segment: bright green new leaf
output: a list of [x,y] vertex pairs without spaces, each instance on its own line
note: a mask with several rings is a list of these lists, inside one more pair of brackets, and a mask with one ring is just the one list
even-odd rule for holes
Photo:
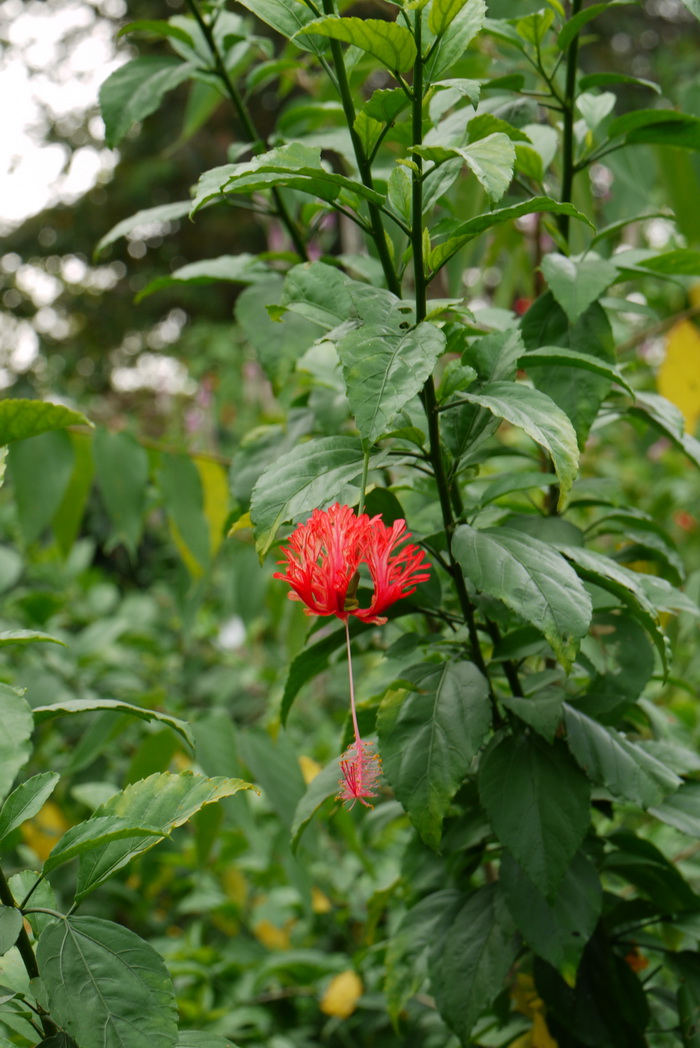
[[518,929],[534,952],[556,968],[569,984],[573,985],[580,960],[586,945],[594,931],[602,910],[603,892],[597,870],[583,852],[578,852],[565,873],[554,900],[550,902],[506,850],[501,861],[499,881],[509,910]]
[[481,393],[464,392],[454,403],[471,403],[486,409],[496,416],[521,429],[550,455],[560,486],[559,507],[563,506],[578,472],[579,456],[576,435],[570,420],[546,394],[519,383],[493,382],[486,385]]
[[614,281],[618,274],[617,266],[591,252],[579,259],[569,258],[555,252],[546,254],[542,261],[541,268],[555,298],[561,306],[572,325],[584,312]]
[[126,432],[111,433],[100,427],[94,435],[93,452],[96,470],[96,482],[113,525],[112,546],[122,542],[133,555],[141,539],[144,523],[144,514],[149,468],[148,455],[141,445]]
[[434,849],[439,847],[444,815],[490,728],[492,714],[488,683],[476,666],[467,661],[414,667],[404,676],[413,687],[389,691],[381,704],[377,720],[377,728],[384,775],[426,843]]
[[585,588],[562,556],[546,544],[530,536],[503,526],[480,531],[462,524],[455,531],[452,547],[454,555],[465,575],[478,590],[501,600],[512,610],[543,633],[558,658],[567,669],[571,667],[581,640],[588,630],[591,617],[591,603]]
[[[352,437],[334,436],[321,438],[299,445],[280,457],[265,470],[256,484],[252,494],[251,514],[255,527],[256,547],[260,556],[264,556],[274,541],[279,527],[285,522],[298,519],[315,508],[330,504],[347,486],[358,480],[363,471],[364,458],[361,440]],[[381,452],[371,459],[370,468],[376,468],[386,460],[386,452]]]
[[554,20],[554,13],[551,9],[545,8],[519,19],[515,24],[516,32],[521,39],[534,46],[539,48],[549,28]]
[[[162,836],[168,836],[174,828],[186,822],[203,807],[246,789],[256,789],[251,784],[238,779],[221,777],[209,778],[189,772],[175,773],[163,772],[138,781],[116,794],[97,809],[89,821],[116,817],[143,827],[160,827]],[[82,854],[80,860],[76,900],[80,900],[111,876],[134,856],[149,849],[162,838],[135,836],[114,840]]]
[[161,712],[127,703],[119,700],[105,699],[72,699],[45,706],[35,707],[32,712],[36,724],[58,717],[72,714],[107,711],[130,716],[149,721],[156,721],[164,724],[181,735],[190,748],[194,750],[194,742],[190,729],[186,722]]
[[284,284],[281,306],[328,330],[335,328],[348,320],[353,311],[352,297],[347,289],[348,279],[341,270],[322,262],[312,262],[295,266],[287,273]]
[[389,431],[398,414],[423,388],[445,346],[445,336],[440,329],[429,323],[423,323],[403,333],[398,333],[388,325],[366,324],[352,331],[338,342],[337,349],[342,365],[348,400],[362,438],[370,444]]
[[0,647],[17,644],[21,645],[42,642],[48,642],[58,644],[62,646],[67,646],[65,642],[49,634],[37,631],[29,630],[13,630],[9,631],[0,631]]
[[496,132],[463,147],[435,145],[417,146],[412,150],[425,159],[440,164],[452,158],[461,158],[482,185],[492,202],[497,202],[505,193],[512,179],[515,160],[515,149],[511,137],[501,132]]
[[74,425],[93,425],[83,414],[60,404],[55,404],[48,401],[8,398],[0,401],[0,446],[40,435],[48,431],[62,429]]
[[48,873],[78,856],[94,848],[102,847],[110,842],[127,838],[154,837],[162,839],[163,833],[162,828],[154,826],[134,825],[130,820],[111,817],[92,818],[76,825],[67,830],[52,850],[44,864],[44,873]]
[[60,777],[56,772],[44,772],[33,776],[25,782],[15,788],[5,801],[0,810],[0,844],[15,829],[25,821],[33,817],[41,808],[53,791]]
[[[460,8],[456,14],[452,14],[449,23],[449,32],[443,32],[431,50],[430,55],[424,67],[425,83],[431,83],[440,80],[455,62],[462,58],[469,45],[481,30],[485,23],[486,9],[486,0],[467,0]],[[451,0],[438,0],[442,5],[442,10],[448,12],[452,6]],[[438,14],[437,18],[440,23],[444,16]]]
[[298,48],[311,52],[317,55],[322,55],[327,46],[324,40],[318,36],[306,36],[298,35],[307,24],[315,19],[311,10],[297,0],[240,0],[241,4],[282,35],[292,40]]
[[30,738],[33,730],[33,721],[31,708],[21,693],[6,684],[0,682],[0,723],[2,727],[0,734],[0,801],[4,801],[18,772],[29,759],[31,752]]
[[484,13],[483,4],[478,0],[432,0],[428,16],[428,28],[436,36],[441,36],[451,24],[460,12],[469,4],[471,10],[471,14],[475,24],[479,22],[479,28],[483,21]]
[[95,917],[72,916],[51,924],[42,932],[37,947],[37,960],[43,984],[48,994],[50,1013],[75,1039],[82,1048],[174,1048],[177,1036],[177,1011],[174,991],[166,965],[159,953],[132,931],[118,924]]
[[479,775],[479,788],[482,800],[497,836],[545,897],[552,900],[566,872],[588,829],[590,793],[588,781],[568,752],[564,744],[558,739],[552,746],[533,734],[502,735],[493,742],[482,759]]
[[400,72],[412,68],[416,55],[415,41],[409,30],[398,23],[378,19],[366,18],[328,16],[311,22],[298,31],[300,35],[310,33],[323,36],[353,45],[372,55],[391,72]]
[[565,704],[565,723],[569,748],[590,779],[604,786],[615,796],[645,808],[659,804],[681,784],[681,779],[664,764],[611,727],[605,727],[573,707]]
[[137,58],[117,68],[102,85],[99,93],[101,110],[105,128],[105,139],[108,146],[114,148],[135,123],[143,120],[158,109],[165,94],[172,90],[191,77],[196,68],[194,63],[181,61],[175,57],[150,55]]
[[502,983],[518,952],[518,944],[514,926],[498,885],[489,885],[480,888],[467,899],[440,940],[435,943],[430,965],[431,988],[442,1016],[464,1045],[469,1043],[471,1031],[478,1017],[501,991]]
[[379,89],[374,92],[363,107],[362,111],[370,118],[391,125],[397,118],[411,104],[405,93],[400,87],[392,89]]
[[183,284],[204,285],[221,281],[247,285],[269,276],[270,272],[266,264],[253,255],[246,253],[234,256],[227,255],[212,259],[203,260],[180,267],[167,276],[158,277],[148,283],[137,295],[135,301],[139,302],[151,294],[164,288]]
[[0,957],[4,956],[15,944],[23,925],[22,913],[16,907],[7,905],[0,905]]

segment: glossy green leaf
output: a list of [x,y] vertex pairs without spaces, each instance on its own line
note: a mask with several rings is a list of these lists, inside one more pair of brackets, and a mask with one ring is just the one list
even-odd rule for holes
[[449,928],[455,915],[464,903],[465,897],[459,892],[451,888],[431,893],[422,899],[406,913],[390,940],[386,953],[385,965],[386,969],[384,991],[386,995],[389,1014],[395,1022],[406,1003],[421,987],[427,978],[429,957],[434,945],[443,939]]
[[[424,67],[424,77],[427,84],[441,79],[451,66],[463,57],[469,45],[481,30],[485,22],[486,6],[485,0],[468,0],[461,7],[456,15],[452,17],[449,23],[449,32],[443,32],[432,49]],[[443,9],[448,11],[450,0],[437,0],[443,3]],[[436,21],[439,25],[445,17],[441,14],[436,16]]]
[[58,644],[62,646],[67,646],[65,642],[48,634],[32,630],[12,630],[8,631],[0,631],[0,647],[19,644],[22,645],[36,643],[44,643],[48,642]]
[[455,403],[471,403],[486,409],[496,416],[521,429],[549,454],[559,480],[560,490],[559,507],[563,506],[578,472],[579,455],[575,431],[569,419],[547,395],[522,384],[503,382],[493,382],[486,385],[480,393],[464,392]]
[[584,312],[610,285],[616,279],[618,272],[616,266],[592,252],[579,259],[570,258],[552,251],[544,257],[541,264],[542,271],[557,302],[561,305],[572,325]]
[[469,1043],[471,1030],[479,1016],[501,991],[503,981],[517,954],[518,944],[513,923],[498,885],[489,885],[474,892],[455,915],[443,938],[436,943],[430,965],[431,988],[441,1015],[463,1044]]
[[661,88],[657,82],[617,72],[601,72],[588,74],[580,78],[579,83],[579,89],[586,92],[592,88],[597,88],[614,84],[632,84],[651,89],[657,94],[661,94]]
[[597,357],[564,347],[550,346],[544,346],[527,352],[518,362],[520,367],[526,369],[541,367],[561,366],[584,370],[607,379],[620,385],[634,398],[635,394],[618,368]]
[[321,806],[328,798],[336,796],[339,791],[339,785],[342,779],[340,765],[341,758],[337,757],[329,763],[314,777],[296,806],[290,832],[292,850],[296,851],[303,833]]
[[416,53],[415,43],[409,30],[396,22],[366,18],[328,16],[311,22],[300,30],[300,34],[313,33],[353,45],[370,54],[392,72],[400,72],[409,69],[415,61]]
[[33,776],[13,790],[0,809],[0,843],[15,829],[25,821],[36,815],[53,791],[60,777],[56,772],[44,772]]
[[700,838],[700,782],[694,781],[682,782],[677,790],[668,796],[660,803],[655,804],[647,810],[655,817],[692,837]]
[[189,727],[186,722],[161,712],[127,703],[119,700],[103,699],[76,699],[62,701],[51,705],[35,707],[32,712],[35,722],[39,724],[54,718],[74,714],[107,711],[126,715],[148,721],[154,721],[162,723],[169,727],[183,738],[190,748],[194,750],[194,741]]
[[[112,797],[95,811],[92,820],[115,817],[143,827],[160,827],[163,836],[169,835],[174,828],[186,822],[203,807],[243,790],[256,788],[242,780],[222,777],[210,778],[190,772],[178,773],[163,772],[138,781]],[[134,836],[106,843],[81,855],[76,896],[78,902],[121,868],[134,856],[149,849],[162,838]]]
[[[287,677],[280,709],[280,721],[285,727],[293,701],[303,686],[328,667],[330,656],[345,645],[345,628],[341,627],[311,645],[306,645],[292,661]],[[365,624],[357,622],[353,630],[354,634],[364,631]]]
[[634,0],[611,0],[611,2],[593,4],[581,10],[567,21],[558,36],[557,41],[560,50],[566,50],[580,31],[587,23],[601,14],[621,5],[634,3]]
[[31,751],[30,739],[33,729],[33,721],[31,708],[21,693],[4,683],[0,683],[0,723],[2,727],[0,734],[0,801],[4,801],[10,790],[16,775],[30,757]]
[[467,661],[441,664],[427,664],[409,669],[404,678],[414,686],[408,692],[402,687],[388,692],[380,707],[377,719],[377,728],[384,775],[426,843],[436,850],[439,846],[442,832],[442,821],[455,794],[465,776],[491,725],[492,713],[488,682],[476,667]]
[[399,413],[423,388],[445,346],[445,336],[440,329],[429,323],[423,323],[403,333],[398,333],[388,325],[366,324],[350,332],[337,343],[349,402],[361,437],[371,445],[389,431]]
[[462,247],[488,229],[496,225],[513,220],[526,214],[541,213],[566,214],[579,220],[594,228],[586,217],[570,204],[560,203],[548,197],[535,197],[525,202],[493,210],[468,220],[453,230],[448,240],[434,246],[428,256],[428,264],[432,270],[437,270]]
[[[298,519],[318,507],[329,504],[338,497],[345,487],[358,479],[362,475],[364,460],[361,440],[351,437],[322,437],[300,445],[280,457],[265,470],[255,486],[252,497],[251,514],[255,527],[256,547],[262,557],[274,542],[278,528],[285,522]],[[386,461],[386,453],[380,453],[372,458],[371,469]]]
[[158,277],[148,283],[137,295],[135,301],[139,302],[151,294],[164,288],[185,284],[205,285],[221,281],[246,285],[267,277],[270,271],[267,266],[255,256],[247,253],[233,256],[227,255],[188,264],[177,269],[167,276]]
[[74,461],[74,448],[67,432],[60,430],[47,432],[12,444],[9,450],[8,463],[13,480],[15,499],[20,526],[25,542],[29,544],[37,540],[50,523],[60,504],[71,477]]
[[539,48],[543,41],[554,19],[554,11],[550,8],[543,8],[517,20],[515,27],[518,36],[529,44]]
[[41,934],[37,947],[37,959],[42,980],[48,996],[51,1015],[74,1037],[81,1048],[173,1048],[177,1038],[177,1009],[172,983],[164,961],[155,949],[126,927],[95,917],[72,916],[48,926]]
[[516,861],[505,851],[500,868],[499,879],[508,908],[518,929],[534,952],[558,970],[569,984],[573,985],[580,960],[586,945],[593,933],[602,910],[603,892],[599,877],[595,868],[583,852],[578,852],[567,869],[554,899],[550,902]]
[[367,116],[375,120],[388,124],[392,124],[402,112],[408,108],[410,101],[401,88],[375,90],[362,109]]
[[486,7],[478,0],[431,0],[428,16],[428,28],[436,36],[441,36],[452,23],[459,13],[468,5],[472,8],[470,12],[475,28],[475,34],[482,26]]
[[579,764],[591,780],[604,786],[615,796],[646,808],[658,804],[677,789],[681,782],[678,776],[657,759],[613,728],[605,727],[573,707],[565,704],[565,723],[569,748]]
[[633,110],[615,119],[608,128],[608,135],[610,139],[624,135],[627,144],[643,143],[680,147],[696,151],[700,150],[700,118],[671,109],[647,109],[645,110]]
[[515,156],[514,146],[509,136],[500,132],[496,132],[463,147],[434,145],[414,146],[413,151],[425,159],[437,163],[443,163],[451,158],[460,158],[473,173],[493,202],[497,202],[505,193],[512,179]]
[[142,210],[116,224],[111,230],[100,239],[95,250],[95,258],[99,257],[109,245],[132,232],[140,227],[158,223],[164,224],[176,221],[188,214],[191,208],[191,200],[186,200],[160,205],[155,207]]
[[[612,329],[604,309],[596,302],[589,306],[573,325],[549,290],[533,304],[522,319],[521,330],[523,339],[528,351],[538,351],[540,347],[562,346],[573,352],[591,356],[610,367],[615,365],[615,345]],[[548,367],[532,369],[531,377],[536,387],[552,399],[570,419],[575,429],[579,448],[583,451],[592,426],[611,387],[610,379],[594,373],[556,364]]]
[[279,33],[289,39],[293,39],[296,46],[300,49],[321,55],[325,49],[325,42],[319,37],[305,37],[297,34],[310,22],[314,20],[314,15],[310,9],[294,0],[241,0],[242,5]]
[[133,555],[141,539],[144,523],[144,515],[149,468],[147,453],[135,439],[126,432],[111,433],[101,428],[96,431],[93,444],[93,451],[96,470],[96,481],[113,526],[112,544],[122,541]]
[[497,836],[545,897],[552,899],[588,829],[590,789],[587,780],[559,739],[552,746],[530,733],[516,736],[501,735],[489,748],[482,759],[479,774],[479,788],[482,800]]
[[22,913],[15,906],[0,905],[0,957],[7,953],[15,944],[23,925]]
[[562,557],[543,542],[504,526],[480,531],[463,524],[456,529],[453,541],[453,553],[465,575],[478,590],[501,600],[511,609],[542,632],[566,669],[571,667],[581,639],[588,631],[591,615],[591,603],[584,587]]
[[15,398],[7,398],[0,401],[0,446],[37,436],[49,431],[62,429],[74,425],[92,425],[84,415],[63,405],[41,400],[31,400]]
[[637,574],[622,567],[604,555],[587,549],[561,546],[561,551],[584,580],[594,584],[610,592],[629,608],[634,617],[638,619],[650,636],[665,666],[668,660],[668,641],[660,625],[658,612],[646,595]]
[[131,820],[114,817],[93,817],[68,829],[54,847],[44,864],[44,873],[48,873],[82,854],[95,848],[103,847],[113,841],[148,837],[162,839],[163,833],[159,826],[135,824]]
[[165,95],[191,77],[195,69],[194,63],[184,62],[175,57],[150,55],[136,58],[117,68],[102,85],[99,93],[102,115],[105,126],[105,139],[108,146],[114,148],[134,124],[143,120],[158,109]]

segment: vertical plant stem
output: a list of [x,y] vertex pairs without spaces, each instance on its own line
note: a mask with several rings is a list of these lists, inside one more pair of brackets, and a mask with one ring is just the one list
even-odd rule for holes
[[[24,926],[22,926],[16,944],[19,953],[25,968],[30,979],[38,978],[40,974],[32,946]],[[0,903],[6,906],[19,909],[3,872],[0,868]],[[42,1014],[41,1020],[44,1036],[48,1037],[59,1032],[58,1028],[48,1015]]]
[[362,515],[365,509],[366,491],[368,476],[370,453],[368,449],[365,449],[363,456],[363,470],[361,480],[360,498],[358,508],[358,516]]
[[[562,203],[571,203],[575,170],[574,159],[574,129],[577,63],[579,40],[578,32],[568,46],[566,54],[566,69],[565,92],[563,103],[562,181],[560,198]],[[569,215],[560,215],[558,219],[559,229],[563,237],[568,241],[570,220]],[[571,12],[573,18],[581,9],[583,0],[573,0]]]
[[[330,44],[340,98],[349,132],[358,169],[362,183],[367,188],[373,190],[374,186],[371,165],[361,140],[354,127],[356,113],[346,70],[342,48],[339,41],[331,39]],[[368,210],[372,239],[375,245],[389,290],[397,296],[401,297],[401,284],[392,261],[386,234],[380,212],[376,205],[368,201]],[[331,16],[335,14],[333,0],[323,0],[323,8],[326,15]]]
[[[469,635],[473,661],[488,679],[488,673],[481,649],[473,607],[469,597],[461,568],[454,559],[451,546],[455,523],[451,502],[450,487],[441,447],[438,406],[433,377],[430,375],[423,389],[422,398],[428,421],[429,453],[438,493],[450,560],[450,570]],[[416,322],[421,323],[427,315],[427,288],[423,247],[422,157],[413,154],[416,169],[412,170],[412,223],[411,234],[413,261]],[[417,47],[413,75],[412,128],[412,146],[422,145],[423,136],[423,93],[422,12],[415,10],[414,39]]]
[[351,649],[349,629],[349,620],[345,619],[345,625],[346,641],[349,681],[351,712],[354,731],[357,755],[361,756],[361,738],[357,719],[354,690]]
[[[210,26],[201,13],[197,0],[185,0],[207,41],[217,73],[223,84],[237,114],[245,134],[250,142],[253,153],[257,154],[265,150],[267,144],[259,134],[247,105],[236,85],[229,75]],[[287,230],[297,253],[304,260],[308,260],[306,245],[299,229],[278,189],[274,186],[271,191],[277,214]]]

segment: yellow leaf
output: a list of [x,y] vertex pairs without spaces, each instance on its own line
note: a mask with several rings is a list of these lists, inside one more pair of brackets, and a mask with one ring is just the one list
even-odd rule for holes
[[189,573],[193,579],[199,578],[204,574],[204,570],[198,560],[193,556],[183,538],[181,533],[176,524],[170,517],[168,520],[168,526],[171,537]]
[[686,432],[695,433],[700,416],[700,332],[690,320],[683,320],[674,325],[669,331],[666,342],[666,355],[657,375],[657,385],[659,393],[676,405],[684,416]]
[[558,1044],[549,1032],[544,1015],[542,1011],[537,1011],[534,1016],[533,1025],[531,1033],[531,1040],[532,1048],[558,1048]]
[[312,886],[311,893],[311,899],[312,909],[314,913],[319,914],[330,912],[332,909],[332,904],[330,900],[320,889],[315,886]]
[[203,512],[209,526],[210,534],[210,547],[213,559],[223,539],[223,529],[228,515],[229,499],[229,489],[227,473],[221,464],[209,458],[196,456],[193,460],[200,476],[203,494]]
[[347,970],[334,976],[320,1001],[320,1009],[325,1014],[343,1019],[349,1017],[355,1010],[357,1002],[363,992],[363,983],[353,970]]
[[224,873],[222,879],[223,885],[228,899],[235,903],[237,906],[242,907],[246,902],[248,894],[248,883],[243,873],[235,867],[231,865]]
[[248,512],[239,517],[238,519],[231,527],[228,533],[227,537],[231,537],[240,530],[252,527],[252,521],[250,513]]
[[305,784],[308,786],[319,773],[322,769],[321,765],[311,758],[305,755],[299,755],[298,761]]
[[291,948],[291,941],[287,927],[281,928],[277,927],[269,919],[262,919],[253,926],[253,933],[260,943],[270,950],[287,950]]
[[57,804],[49,799],[43,806],[34,818],[22,824],[21,831],[25,844],[29,846],[42,861],[46,860],[55,845],[70,826]]
[[532,976],[521,972],[517,976],[515,985],[511,989],[510,996],[513,1001],[515,1009],[529,1018],[533,1017],[537,1008],[542,1006]]

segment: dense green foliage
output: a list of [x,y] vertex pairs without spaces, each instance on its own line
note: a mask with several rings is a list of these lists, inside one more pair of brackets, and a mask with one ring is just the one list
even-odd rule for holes
[[[17,396],[0,403],[0,441],[10,474],[0,509],[0,587],[6,596],[0,638],[0,1048],[221,1048],[232,1043],[287,1048],[358,1044],[558,1048],[697,1045],[700,1002],[700,803],[697,708],[700,565],[697,537],[699,443],[680,411],[656,392],[651,339],[691,318],[700,244],[690,210],[700,122],[639,71],[585,67],[586,43],[612,4],[527,6],[519,19],[485,0],[438,0],[339,12],[330,0],[245,0],[244,11],[188,0],[188,14],[126,26],[146,47],[109,77],[100,95],[108,145],[116,146],[142,122],[146,144],[188,84],[182,143],[226,110],[236,134],[184,199],[162,201],[102,231],[99,256],[158,229],[214,230],[216,254],[184,259],[138,283],[135,311],[161,300],[208,316],[180,340],[199,388],[187,408],[164,421],[136,398],[81,399],[75,373],[66,378],[79,410]],[[383,783],[374,810],[338,804],[339,755],[351,741],[344,628],[332,619],[308,619],[271,574],[287,528],[335,501],[406,522],[432,563],[430,580],[390,608],[386,625],[350,624],[360,727],[383,757]],[[236,288],[234,323],[223,316],[218,285]],[[244,213],[251,242],[234,253]]]

